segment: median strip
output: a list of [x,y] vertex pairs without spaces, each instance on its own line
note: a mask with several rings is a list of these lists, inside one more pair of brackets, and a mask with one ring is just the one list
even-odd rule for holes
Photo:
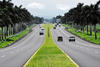
[[53,28],[53,25],[51,24],[45,24],[44,27],[46,30],[45,40],[42,46],[41,45],[41,49],[40,47],[36,52],[28,61],[24,66],[25,67],[79,67],[72,59],[59,48],[55,43],[53,39],[52,33],[51,32],[51,28]]

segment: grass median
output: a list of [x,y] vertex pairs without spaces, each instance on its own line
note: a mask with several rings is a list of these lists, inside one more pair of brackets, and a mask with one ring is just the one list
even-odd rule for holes
[[34,24],[30,27],[29,27],[25,30],[19,34],[15,36],[8,38],[8,40],[6,41],[0,41],[0,48],[2,48],[6,47],[11,44],[18,40],[24,36],[29,33],[32,28],[33,27],[37,25],[35,24]]
[[[75,29],[70,26],[66,24],[63,24],[63,27],[64,25],[67,29],[67,30],[80,37],[86,40],[96,44],[100,44],[100,33],[97,33],[97,35],[98,39],[96,41],[95,38],[95,32],[92,32],[92,36],[88,35],[87,36],[87,31],[85,29],[84,33],[80,32],[81,31],[76,31],[76,29]],[[99,28],[99,27],[98,26],[98,28]]]
[[[66,54],[62,51],[61,50],[55,43],[52,36],[51,29],[52,27],[53,29],[53,25],[51,24],[45,24],[44,27],[46,30],[45,40],[41,48],[40,47],[38,51],[37,49],[37,51],[31,58],[24,66],[25,67],[78,67],[78,65],[73,62]],[[49,38],[48,35],[48,25],[49,27]]]

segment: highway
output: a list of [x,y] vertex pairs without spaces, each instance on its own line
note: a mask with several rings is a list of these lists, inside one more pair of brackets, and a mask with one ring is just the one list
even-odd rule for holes
[[[74,36],[74,35],[70,33],[65,30],[65,27],[61,26],[62,27],[57,27],[57,29],[52,29],[52,31],[53,37],[57,45],[66,53],[81,67],[100,67],[100,45],[93,44],[85,41],[76,36],[75,35],[76,41],[74,42],[69,42],[69,38],[70,36]],[[64,40],[62,41],[64,42],[58,42],[57,39],[58,36],[62,36]]]
[[44,35],[42,36],[39,35],[39,31],[40,31],[39,25],[37,25],[37,26],[33,28],[31,33],[30,33],[26,36],[11,46],[1,49],[0,50],[0,67],[23,67],[23,66],[31,56],[35,53],[37,49],[41,47],[44,41]]
[[[55,42],[56,42],[57,46],[58,46],[66,53],[81,67],[100,67],[100,45],[93,44],[83,40],[76,36],[70,33],[65,30],[65,27],[61,26],[62,27],[57,27],[57,29],[53,29],[51,30],[52,32],[53,37]],[[39,34],[40,28],[38,24],[37,26],[33,28],[31,33],[30,33],[26,36],[17,42],[10,46],[5,48],[0,49],[0,67],[23,67],[23,66],[31,56],[35,53],[37,49],[41,47],[44,41],[44,36],[46,35],[40,36]],[[76,40],[75,42],[69,42],[69,37],[71,36],[75,36]],[[63,38],[63,42],[58,42],[57,39],[58,36],[62,36]]]

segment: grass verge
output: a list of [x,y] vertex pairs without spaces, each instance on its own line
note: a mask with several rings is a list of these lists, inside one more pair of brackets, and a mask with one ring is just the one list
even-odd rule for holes
[[2,48],[6,47],[11,44],[18,40],[24,36],[29,33],[32,28],[33,27],[37,24],[33,24],[33,25],[22,32],[16,36],[8,38],[7,41],[2,41],[4,42],[0,41],[0,48]]
[[72,28],[68,25],[67,24],[63,24],[63,27],[64,25],[67,29],[67,30],[80,37],[81,38],[82,38],[88,41],[96,44],[100,44],[100,33],[97,33],[98,38],[99,39],[95,40],[95,34],[96,33],[92,32],[92,36],[86,34],[88,33],[86,31],[83,33],[79,31],[77,31],[73,28]]
[[[58,49],[58,47],[55,43],[52,36],[51,29],[53,26],[52,24],[45,24],[44,27],[46,30],[45,40],[42,46],[41,45],[41,49],[40,47],[36,52],[29,60],[24,66],[25,67],[77,67],[79,66],[72,61],[71,60],[64,52],[63,53],[59,47]],[[49,34],[49,38],[48,35],[48,30],[47,32],[48,28],[48,25],[49,27],[49,31],[50,29]]]

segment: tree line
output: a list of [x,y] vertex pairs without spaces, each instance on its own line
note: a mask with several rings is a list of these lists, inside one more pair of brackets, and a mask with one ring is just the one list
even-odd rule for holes
[[37,23],[38,24],[43,22],[43,18],[37,17],[34,16],[30,14],[28,10],[26,8],[22,8],[22,5],[18,6],[14,5],[11,1],[12,0],[3,0],[1,1],[0,2],[0,33],[1,31],[0,36],[0,40],[2,40],[2,41],[7,39],[7,37],[13,35],[22,31],[26,29],[27,27],[32,25],[33,24]]
[[[87,32],[87,36],[88,35],[92,36],[93,35],[92,31],[93,32],[92,28],[94,25],[95,39],[97,39],[97,35],[96,24],[99,24],[100,22],[100,2],[99,0],[96,4],[86,5],[83,4],[85,3],[78,3],[77,7],[75,7],[71,9],[66,13],[65,12],[64,16],[60,17],[62,16],[58,16],[56,17],[61,19],[61,23],[68,24],[72,25],[75,29],[80,29],[83,33],[86,26],[87,30],[86,28]],[[90,31],[90,35],[89,33]]]

